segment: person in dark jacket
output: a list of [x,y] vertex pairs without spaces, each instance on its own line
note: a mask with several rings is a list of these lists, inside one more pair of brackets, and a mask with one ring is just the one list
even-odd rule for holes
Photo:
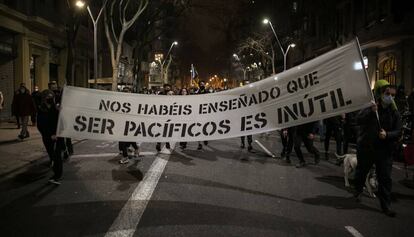
[[[161,95],[168,95],[172,88],[171,89],[171,85],[167,84],[164,84],[163,86],[163,90],[164,89],[162,93],[159,94]],[[161,143],[159,142],[157,143],[156,144],[156,148],[157,152],[161,152]],[[170,150],[171,148],[170,144],[168,141],[165,146],[166,148],[166,149]]]
[[[35,104],[35,105],[37,111],[41,103],[41,94],[39,90],[38,86],[35,86],[33,91],[31,95],[33,100]],[[36,119],[37,117],[36,112],[31,118],[32,126],[35,126],[36,124]]]
[[375,164],[378,183],[378,192],[377,196],[380,202],[382,210],[387,216],[394,217],[396,213],[390,209],[391,203],[391,189],[392,185],[391,174],[393,160],[392,155],[395,143],[401,137],[402,125],[400,115],[390,93],[389,83],[383,79],[376,82],[374,89],[376,102],[369,108],[361,110],[357,116],[357,121],[360,126],[360,133],[357,142],[357,158],[358,162],[355,177],[355,198],[359,203],[367,175],[373,164]]
[[[134,159],[137,161],[141,161],[140,157],[139,156],[139,145],[135,142],[130,142],[120,141],[119,144],[119,149],[122,153],[123,158],[119,161],[120,164],[124,164],[128,163],[130,158],[133,158],[128,155],[128,150],[131,146],[134,150]],[[130,88],[126,87],[124,87],[122,91],[122,92],[127,93],[131,93],[131,92]]]
[[328,160],[329,158],[329,151],[330,139],[332,136],[335,138],[336,146],[336,151],[335,155],[336,159],[340,159],[343,158],[343,151],[342,147],[343,137],[343,129],[344,117],[346,116],[338,115],[340,116],[335,116],[330,118],[324,119],[324,122],[326,126],[326,133],[324,141],[325,155],[325,159]]
[[42,140],[50,159],[51,166],[53,167],[54,175],[48,182],[59,185],[63,170],[62,157],[62,153],[65,147],[64,143],[64,139],[56,136],[57,125],[58,121],[58,115],[59,113],[54,100],[54,94],[51,90],[46,90],[41,93],[41,102],[37,116],[37,127],[42,137]]
[[29,137],[30,135],[27,129],[28,122],[29,120],[29,116],[33,116],[34,115],[36,111],[36,107],[30,93],[28,89],[26,88],[24,83],[20,84],[19,92],[15,94],[14,98],[13,99],[12,106],[14,115],[19,118],[19,122],[21,127],[21,131],[18,137],[22,140]]
[[[199,85],[199,89],[194,93],[197,94],[205,94],[210,92],[205,88],[205,83],[202,81],[200,81]],[[203,146],[201,142],[199,140],[198,144],[198,148],[196,149],[200,150],[204,147]],[[203,141],[204,145],[208,145],[208,141]]]
[[293,127],[288,128],[282,129],[282,131],[280,133],[283,148],[282,149],[281,158],[285,158],[285,160],[287,163],[291,163],[290,157],[293,147],[295,128]]
[[317,127],[317,123],[313,122],[309,123],[300,125],[295,128],[294,147],[294,149],[298,158],[300,162],[300,163],[295,166],[298,168],[300,168],[306,165],[302,152],[300,146],[301,148],[302,141],[308,151],[308,152],[314,155],[314,158],[315,164],[319,164],[320,158],[319,152],[315,146],[313,145],[314,135],[316,133]]
[[[185,95],[183,96],[188,95],[189,95],[187,88],[183,88],[179,91],[179,95]],[[180,142],[179,144],[182,150],[183,148],[183,150],[186,149],[187,145],[187,142]]]

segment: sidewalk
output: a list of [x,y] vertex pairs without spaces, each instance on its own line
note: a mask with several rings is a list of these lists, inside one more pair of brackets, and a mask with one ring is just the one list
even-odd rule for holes
[[41,136],[35,126],[28,126],[30,137],[21,141],[17,137],[20,131],[17,127],[16,123],[2,122],[0,125],[0,178],[2,178],[17,171],[22,168],[42,158],[46,158],[47,155],[44,149],[42,141]]

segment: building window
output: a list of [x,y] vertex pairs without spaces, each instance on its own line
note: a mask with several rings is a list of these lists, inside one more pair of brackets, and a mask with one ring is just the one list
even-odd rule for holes
[[381,62],[379,68],[380,69],[379,78],[382,79],[386,80],[392,85],[396,85],[397,64],[396,60],[395,55],[389,55],[386,59]]
[[155,54],[154,58],[156,60],[154,61],[162,62],[163,58],[163,54],[161,53],[159,54]]

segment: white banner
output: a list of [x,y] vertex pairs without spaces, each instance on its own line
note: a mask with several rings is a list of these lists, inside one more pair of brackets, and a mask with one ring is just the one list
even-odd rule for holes
[[67,137],[98,140],[155,142],[180,141],[199,141],[223,139],[261,133],[310,122],[361,109],[370,105],[372,98],[371,90],[362,61],[360,49],[357,40],[331,51],[306,63],[260,81],[234,89],[211,94],[181,96],[153,95],[147,95],[117,92],[71,87],[64,88],[57,135],[63,137]]

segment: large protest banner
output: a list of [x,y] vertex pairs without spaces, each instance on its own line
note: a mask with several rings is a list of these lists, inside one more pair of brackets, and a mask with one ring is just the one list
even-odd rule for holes
[[64,87],[57,136],[101,140],[154,142],[175,141],[198,141],[222,139],[266,132],[310,122],[357,110],[369,106],[372,99],[371,90],[363,64],[358,40],[352,42],[305,63],[263,80],[234,89],[211,94],[180,96],[148,95],[114,92],[72,87]]

